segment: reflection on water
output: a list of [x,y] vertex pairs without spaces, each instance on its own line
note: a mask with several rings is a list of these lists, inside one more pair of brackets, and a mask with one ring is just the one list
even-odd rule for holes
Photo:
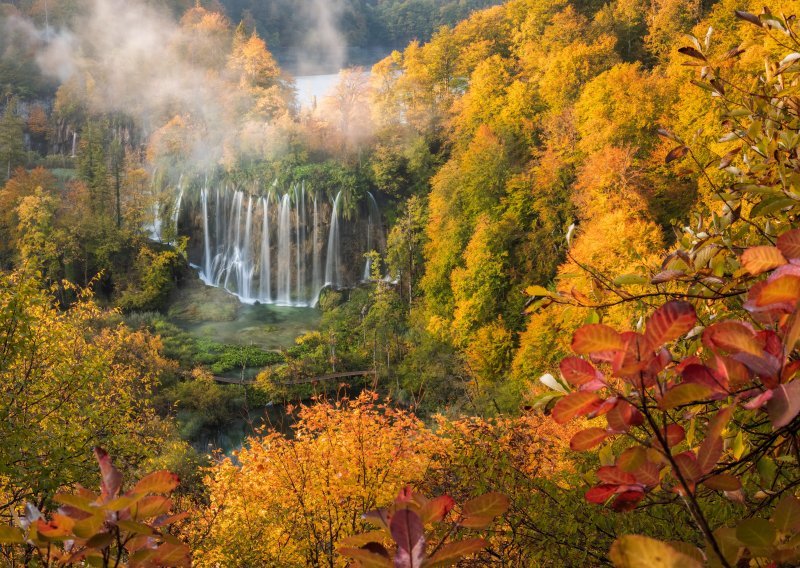
[[277,350],[291,347],[299,336],[318,328],[321,312],[312,308],[284,307],[272,305],[258,304],[251,305],[241,303],[238,307],[235,318],[228,321],[194,321],[182,319],[177,315],[171,316],[171,321],[195,337],[208,339],[224,344],[253,345],[268,350]]

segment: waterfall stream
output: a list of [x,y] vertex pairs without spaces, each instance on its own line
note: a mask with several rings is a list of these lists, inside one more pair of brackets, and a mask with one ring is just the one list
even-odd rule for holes
[[[222,187],[211,189],[206,185],[199,192],[199,200],[179,191],[175,201],[174,220],[176,224],[195,223],[188,230],[190,238],[190,260],[194,256],[201,279],[207,284],[225,289],[247,303],[259,302],[284,306],[316,306],[322,289],[329,286],[336,289],[354,285],[370,276],[369,260],[364,266],[364,253],[374,249],[383,254],[385,240],[377,203],[371,193],[357,209],[357,214],[343,214],[343,195],[340,190],[331,202],[323,195],[308,191],[303,183],[283,192],[274,187],[260,196],[247,193],[241,190]],[[194,212],[184,216],[180,214],[180,207],[195,207]]]

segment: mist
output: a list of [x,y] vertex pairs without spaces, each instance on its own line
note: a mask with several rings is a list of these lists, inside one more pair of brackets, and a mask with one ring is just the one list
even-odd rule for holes
[[[96,114],[121,112],[134,119],[148,137],[176,115],[193,128],[189,167],[210,168],[236,152],[278,153],[284,144],[272,121],[231,111],[253,106],[246,94],[234,88],[225,67],[225,55],[230,48],[229,36],[218,44],[202,45],[208,53],[222,58],[221,64],[212,65],[196,52],[197,38],[187,26],[181,26],[168,10],[137,0],[90,0],[84,11],[66,28],[45,30],[24,18],[13,16],[6,20],[6,32],[27,43],[43,73],[74,93]],[[309,24],[300,48],[293,55],[298,73],[312,73],[321,68],[337,69],[345,64],[347,47],[337,25],[343,7],[339,0],[307,0],[287,3],[286,10],[302,10]],[[287,89],[293,88],[289,76],[283,78]]]

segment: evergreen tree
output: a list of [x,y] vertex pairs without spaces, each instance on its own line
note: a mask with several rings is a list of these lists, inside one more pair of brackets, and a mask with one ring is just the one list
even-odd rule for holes
[[25,159],[24,136],[24,121],[16,113],[17,102],[14,97],[8,101],[4,112],[0,121],[0,164],[4,165],[6,170],[6,180],[10,179],[12,170],[15,166],[21,164]]

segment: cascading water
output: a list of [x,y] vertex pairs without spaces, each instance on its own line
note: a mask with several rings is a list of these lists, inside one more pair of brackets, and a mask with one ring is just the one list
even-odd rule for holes
[[178,222],[182,203],[184,194],[183,177],[182,174],[179,179],[178,186],[178,196],[176,201],[175,201],[172,213],[172,221],[175,237],[177,237],[178,233]]
[[211,266],[211,254],[209,232],[208,205],[208,190],[204,187],[201,191],[201,199],[203,215],[204,248],[204,252],[202,270],[202,275],[206,281],[210,280]]
[[364,214],[348,221],[343,210],[343,195],[340,191],[331,203],[322,195],[310,192],[301,184],[284,193],[273,187],[264,196],[246,195],[243,191],[217,187],[213,191],[206,186],[200,189],[196,215],[180,216],[193,221],[193,234],[202,235],[203,243],[190,248],[202,280],[208,284],[223,288],[249,303],[259,302],[288,306],[316,306],[324,286],[339,288],[357,283],[362,277],[364,252],[374,249],[383,250],[379,210],[371,195],[360,209]]
[[270,235],[269,212],[270,194],[265,198],[261,198],[262,206],[262,226],[260,268],[259,297],[260,300],[268,303],[272,302],[271,275],[271,250]]
[[291,209],[290,196],[288,193],[283,195],[281,200],[278,231],[278,254],[277,265],[278,269],[277,278],[277,303],[284,305],[291,305],[291,269],[292,265],[291,260]]
[[313,218],[312,241],[312,290],[315,291],[311,303],[312,306],[316,306],[319,299],[319,294],[322,288],[321,274],[320,270],[321,258],[321,248],[319,245],[319,225],[318,202],[316,194],[313,203]]
[[341,245],[339,231],[339,208],[341,196],[341,191],[338,192],[333,204],[330,223],[326,261],[325,285],[337,288],[341,287]]

